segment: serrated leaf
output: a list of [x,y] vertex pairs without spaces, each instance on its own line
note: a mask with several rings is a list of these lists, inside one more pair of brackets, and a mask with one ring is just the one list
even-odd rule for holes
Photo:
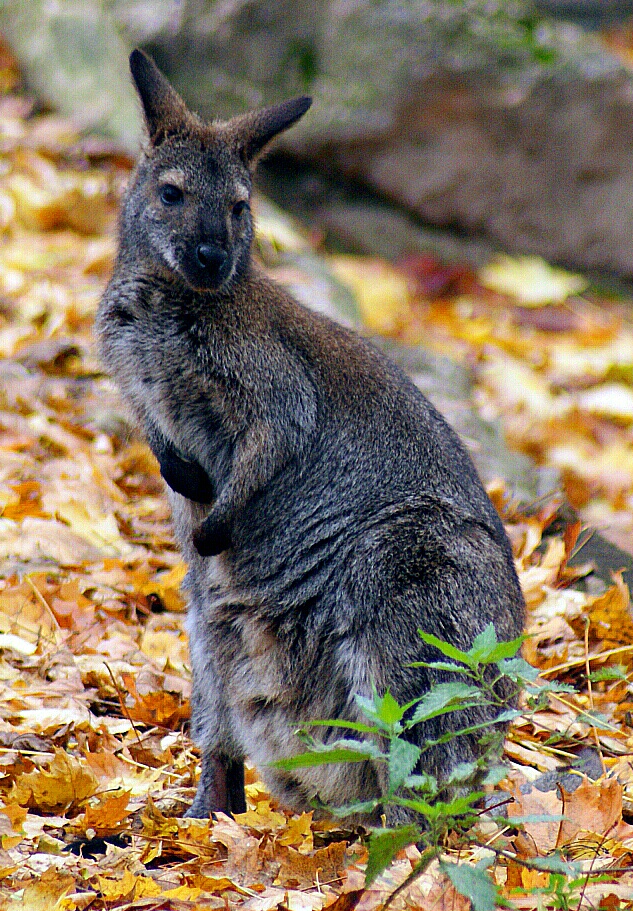
[[449,879],[456,890],[461,894],[470,899],[474,911],[494,911],[498,906],[499,895],[497,887],[492,882],[488,873],[484,870],[466,863],[448,863],[442,860],[439,867]]
[[498,646],[498,642],[495,629],[493,624],[489,623],[482,632],[475,637],[473,644],[468,653],[469,657],[477,664],[482,663],[487,663],[490,656]]
[[474,666],[471,656],[467,653],[429,633],[419,630],[418,633],[424,642],[436,648],[447,657],[452,659],[471,668]]
[[491,720],[490,724],[498,724],[507,723],[512,721],[519,717],[523,714],[520,710],[516,709],[508,709],[499,714],[495,718]]
[[392,829],[381,829],[372,833],[369,840],[369,853],[365,876],[366,889],[386,869],[399,851],[418,840],[421,835],[420,828],[412,824]]
[[336,719],[330,719],[326,720],[317,720],[305,722],[305,727],[329,727],[346,729],[364,733],[381,734],[383,729],[376,726],[367,725],[360,722],[353,722]]
[[391,726],[399,722],[402,718],[404,711],[399,705],[388,689],[382,698],[379,698],[376,705],[378,717],[387,725]]
[[539,670],[531,665],[524,659],[520,656],[507,659],[498,662],[499,669],[502,674],[516,682],[521,684],[526,681],[529,682],[535,682],[539,676]]
[[329,814],[337,818],[345,818],[354,815],[370,815],[381,802],[382,798],[376,798],[372,800],[345,805],[338,807],[325,806]]
[[370,742],[340,740],[331,744],[313,745],[311,749],[300,754],[270,763],[271,767],[283,769],[289,771],[299,768],[303,768],[326,764],[345,762],[359,762],[381,758],[386,758],[376,745]]
[[413,667],[411,668],[422,667],[449,672],[452,674],[469,674],[469,669],[451,662],[446,662],[436,661],[430,662],[420,661],[408,664],[407,667]]
[[383,721],[379,713],[379,704],[380,698],[375,692],[372,699],[359,694],[355,694],[354,698],[357,705],[365,717],[376,723],[380,728],[382,732],[389,730],[390,725]]
[[467,763],[458,763],[451,771],[445,783],[450,786],[455,784],[462,783],[471,779],[478,769],[477,763],[473,762]]
[[480,656],[479,660],[483,663],[487,664],[496,663],[505,659],[512,659],[517,653],[523,644],[525,637],[521,636],[511,640],[498,642],[496,646],[490,650],[486,656]]
[[546,872],[561,873],[570,876],[581,873],[583,864],[566,861],[559,854],[555,853],[546,856],[530,858],[530,867]]
[[448,817],[460,817],[473,811],[473,804],[483,797],[483,792],[476,791],[456,797],[450,802],[437,801],[435,807],[440,815]]
[[421,755],[421,749],[416,745],[402,738],[394,738],[390,745],[388,770],[389,768],[389,788],[391,792],[397,790],[414,769]]
[[433,795],[437,793],[438,789],[438,783],[435,777],[427,773],[419,774],[409,775],[404,783],[406,787],[419,790],[424,790]]
[[488,769],[482,781],[482,785],[488,785],[493,786],[504,780],[508,774],[508,769],[504,766],[494,766]]
[[437,819],[441,812],[436,803],[432,804],[420,798],[408,798],[396,796],[392,798],[393,803],[399,806],[405,807],[431,820]]
[[418,704],[411,720],[406,723],[409,727],[448,712],[471,706],[478,705],[482,697],[481,691],[477,687],[461,682],[456,682],[436,684],[423,698]]
[[609,667],[603,667],[596,671],[590,673],[589,677],[592,682],[608,681],[623,680],[627,679],[628,673],[626,666],[622,665],[617,665]]

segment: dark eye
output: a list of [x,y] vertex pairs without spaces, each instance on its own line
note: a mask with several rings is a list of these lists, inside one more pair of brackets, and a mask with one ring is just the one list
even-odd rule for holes
[[163,204],[167,206],[175,205],[181,202],[184,197],[183,191],[177,186],[170,184],[165,184],[160,189],[160,198]]
[[244,212],[248,210],[249,206],[248,201],[242,200],[234,204],[232,211],[233,217],[240,217]]

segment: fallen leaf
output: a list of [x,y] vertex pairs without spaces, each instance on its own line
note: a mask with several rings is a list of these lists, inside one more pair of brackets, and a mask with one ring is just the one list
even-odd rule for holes
[[565,301],[570,295],[580,293],[587,288],[589,282],[583,277],[552,266],[540,257],[532,256],[517,256],[499,255],[490,263],[478,271],[478,278],[483,286],[497,292],[515,297],[524,306],[540,306]]

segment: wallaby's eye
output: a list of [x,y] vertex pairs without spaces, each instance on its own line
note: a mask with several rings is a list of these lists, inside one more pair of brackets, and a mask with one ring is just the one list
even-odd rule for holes
[[159,195],[163,204],[167,206],[172,206],[181,202],[184,197],[183,191],[178,187],[172,184],[165,184],[160,189]]
[[247,201],[241,200],[234,204],[232,211],[233,217],[240,217],[243,213],[249,209],[249,205]]

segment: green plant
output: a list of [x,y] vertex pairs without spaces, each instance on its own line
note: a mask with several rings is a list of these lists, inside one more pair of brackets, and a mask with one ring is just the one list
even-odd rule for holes
[[[475,865],[442,861],[443,846],[449,833],[468,844],[469,833],[481,812],[479,806],[486,786],[499,783],[507,773],[498,760],[506,725],[522,713],[512,706],[520,690],[524,690],[529,708],[536,709],[545,705],[550,692],[573,689],[556,683],[537,684],[538,672],[517,655],[524,637],[499,643],[492,623],[474,641],[469,651],[461,650],[431,634],[419,630],[422,640],[439,651],[442,659],[416,664],[456,678],[434,685],[428,692],[405,705],[399,705],[389,691],[379,694],[374,687],[371,698],[356,696],[356,702],[366,721],[323,720],[312,722],[298,733],[306,751],[273,764],[287,771],[307,766],[343,762],[363,762],[386,763],[388,786],[386,794],[360,803],[326,809],[335,816],[343,817],[355,814],[369,814],[389,806],[402,807],[419,815],[420,822],[389,828],[377,828],[369,835],[366,886],[382,873],[402,848],[417,841],[423,851],[419,862],[399,891],[407,887],[436,857],[441,868],[457,890],[471,899],[474,911],[491,911],[502,902],[487,871],[492,860],[485,860]],[[444,781],[418,771],[426,751],[439,744],[478,732],[481,752],[477,761],[458,764]],[[425,741],[421,747],[407,740],[409,729],[443,714],[484,707],[488,718],[492,711],[495,720],[447,732],[438,739]],[[559,900],[564,893],[564,879],[575,871],[558,858],[547,858],[528,865],[553,871],[551,886]],[[340,728],[358,736],[323,742],[308,731],[315,727]],[[512,820],[519,829],[522,820]],[[508,700],[508,680],[512,691]]]

